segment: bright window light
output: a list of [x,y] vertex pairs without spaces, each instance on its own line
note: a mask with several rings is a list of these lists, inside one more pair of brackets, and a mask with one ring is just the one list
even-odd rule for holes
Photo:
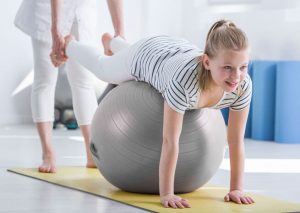
[[69,137],[68,138],[68,139],[78,141],[83,142],[84,140],[82,136],[71,136]]
[[208,0],[208,3],[211,4],[256,4],[261,2],[261,0]]
[[[248,173],[300,173],[300,159],[245,159],[245,172]],[[230,171],[230,162],[228,158],[225,158],[222,163],[220,167],[220,169],[226,170]]]
[[29,86],[32,85],[34,78],[34,73],[32,69],[27,75],[16,88],[12,93],[11,96],[14,96]]
[[86,159],[86,156],[65,156],[62,158],[69,159]]
[[210,8],[212,12],[217,13],[238,13],[245,12],[251,9],[251,6],[247,5],[217,5],[215,6],[211,6],[211,8]]
[[294,8],[290,9],[286,9],[285,12],[285,20],[288,22],[300,22],[300,9],[298,8]]

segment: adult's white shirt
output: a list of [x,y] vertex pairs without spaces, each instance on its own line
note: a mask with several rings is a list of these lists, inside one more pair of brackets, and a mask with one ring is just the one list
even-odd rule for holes
[[[46,42],[52,42],[51,31],[51,0],[23,0],[23,1],[18,11],[14,22],[16,26],[25,33],[34,38]],[[96,7],[96,0],[63,0],[61,15],[60,20],[60,33],[64,36],[70,33],[72,26],[73,22],[76,21],[78,22],[78,26],[79,34],[83,34],[90,33],[94,34],[95,32],[97,22]]]

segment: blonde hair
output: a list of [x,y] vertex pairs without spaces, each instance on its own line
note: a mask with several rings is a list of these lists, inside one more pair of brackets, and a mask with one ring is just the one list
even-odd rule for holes
[[[213,24],[209,31],[207,35],[206,42],[204,50],[204,54],[207,54],[211,58],[215,57],[220,49],[235,50],[245,50],[248,46],[248,40],[245,33],[241,29],[237,28],[233,22],[226,20],[220,20]],[[212,78],[210,71],[206,69],[203,62],[201,56],[199,67],[199,85],[200,89],[204,91],[209,88]]]

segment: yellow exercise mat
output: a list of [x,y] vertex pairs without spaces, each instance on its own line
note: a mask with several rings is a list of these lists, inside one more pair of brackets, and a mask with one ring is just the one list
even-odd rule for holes
[[[40,173],[35,169],[30,168],[26,169],[19,168],[17,169],[9,169],[8,171],[34,178],[62,186],[103,197],[147,210],[157,212],[174,212],[174,210],[170,208],[165,208],[160,205],[158,195],[153,195],[130,193],[122,191],[115,187],[105,180],[103,176],[99,173],[98,169],[90,169],[82,167],[60,167],[55,174]],[[259,195],[252,194],[251,196],[255,199],[256,203],[251,205],[240,205],[232,203],[227,203],[222,200],[228,189],[221,187],[207,185],[194,192],[182,195],[182,197],[188,199],[192,207],[188,209],[176,210],[176,212],[188,213],[192,212],[199,213],[219,213],[246,212],[265,213],[288,212],[300,212],[300,204],[291,203]]]

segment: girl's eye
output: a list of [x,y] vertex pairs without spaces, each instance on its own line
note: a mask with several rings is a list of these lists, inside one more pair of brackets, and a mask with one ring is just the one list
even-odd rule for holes
[[227,70],[231,70],[231,67],[229,66],[225,66],[224,69]]
[[241,69],[241,71],[246,71],[248,67],[246,66],[242,66]]

